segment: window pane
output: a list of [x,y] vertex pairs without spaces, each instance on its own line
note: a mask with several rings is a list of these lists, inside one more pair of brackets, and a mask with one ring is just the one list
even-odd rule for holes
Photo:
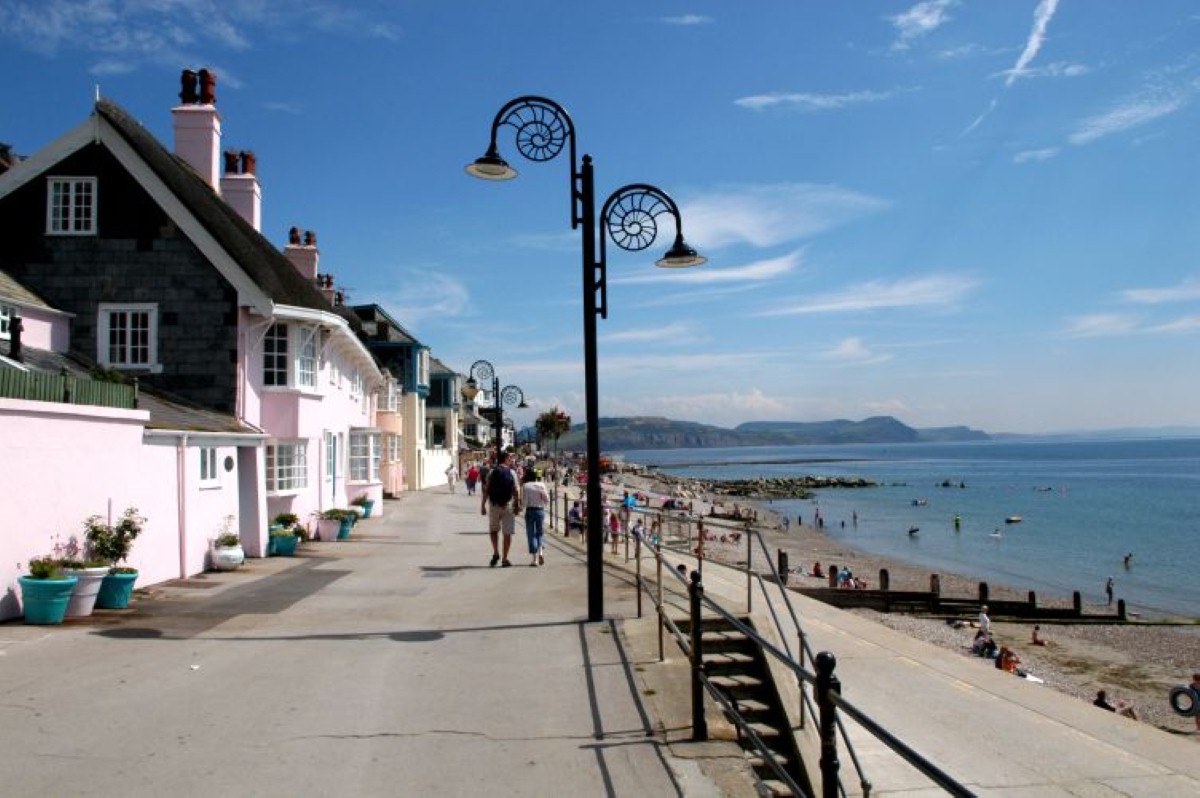
[[128,317],[125,312],[117,311],[109,313],[109,363],[114,364],[124,364],[128,362],[126,358],[128,341]]
[[287,340],[288,332],[287,325],[281,324],[275,324],[269,329],[264,341],[264,385],[273,386],[287,386]]

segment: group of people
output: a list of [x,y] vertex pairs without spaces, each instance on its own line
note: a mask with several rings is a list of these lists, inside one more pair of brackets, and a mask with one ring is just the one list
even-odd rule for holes
[[[550,502],[550,494],[540,472],[534,467],[521,468],[519,473],[511,464],[511,454],[503,453],[497,465],[480,470],[481,515],[487,515],[489,536],[492,548],[489,567],[508,567],[512,565],[509,556],[516,524],[516,516],[523,514],[531,566],[537,567],[545,564],[544,534],[545,530],[545,514]],[[468,493],[473,494],[475,489],[468,470]]]

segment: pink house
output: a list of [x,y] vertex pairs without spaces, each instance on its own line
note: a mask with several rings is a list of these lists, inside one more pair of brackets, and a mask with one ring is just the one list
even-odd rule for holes
[[[315,235],[293,232],[282,252],[259,232],[262,196],[253,152],[222,152],[215,74],[183,72],[180,104],[171,109],[175,141],[173,153],[117,104],[100,99],[91,117],[38,152],[0,173],[0,268],[6,275],[9,308],[19,308],[29,349],[69,356],[81,371],[90,363],[138,382],[141,388],[137,410],[30,407],[0,398],[0,472],[12,468],[16,493],[44,500],[53,489],[63,514],[41,521],[26,551],[0,550],[6,564],[46,552],[51,534],[71,532],[89,515],[136,505],[151,520],[134,553],[150,582],[202,571],[209,540],[229,525],[252,557],[264,553],[269,520],[282,511],[306,518],[361,496],[381,499],[385,436],[375,423],[377,395],[387,387],[386,377],[360,339],[361,321],[340,302],[331,277],[319,272]],[[35,427],[74,456],[54,455],[25,434]],[[76,492],[76,480],[87,484],[78,507],[61,501],[61,494]],[[0,350],[0,369],[30,368]],[[0,587],[16,578],[0,563]]]

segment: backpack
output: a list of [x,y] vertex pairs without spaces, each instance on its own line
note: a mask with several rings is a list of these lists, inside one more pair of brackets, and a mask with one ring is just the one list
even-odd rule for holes
[[506,467],[498,467],[490,471],[487,486],[488,501],[494,506],[503,506],[512,500],[516,490],[516,482],[512,471]]

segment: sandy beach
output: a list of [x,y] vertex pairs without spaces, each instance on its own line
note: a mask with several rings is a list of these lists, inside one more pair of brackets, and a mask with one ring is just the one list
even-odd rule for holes
[[[1047,687],[1091,702],[1100,688],[1106,690],[1110,698],[1132,703],[1140,720],[1173,733],[1191,735],[1200,743],[1195,720],[1177,715],[1171,708],[1167,697],[1171,688],[1189,682],[1192,673],[1200,671],[1200,627],[1193,618],[1170,624],[1160,618],[1121,624],[1082,624],[1042,622],[1040,636],[1049,642],[1044,646],[1031,645],[1032,623],[992,619],[995,641],[1018,652],[1022,669],[1044,680]],[[786,531],[765,501],[739,500],[740,506],[757,512],[757,524],[770,551],[786,550],[792,570],[801,565],[807,575],[814,563],[844,565],[876,587],[880,570],[888,568],[892,590],[929,590],[930,574],[927,570],[862,551],[806,525],[792,524]],[[855,609],[857,614],[978,662],[980,667],[994,667],[992,662],[972,655],[970,645],[975,630],[969,626],[957,628],[944,620]],[[653,506],[661,506],[661,498],[679,492],[678,487],[663,484],[651,475],[617,474],[606,488],[606,495],[627,489],[651,494]],[[978,597],[978,580],[953,573],[940,572],[942,596]],[[1018,586],[989,582],[989,595],[995,599],[1025,600],[1029,591]],[[1040,606],[1071,606],[1071,596],[1037,596]],[[702,496],[690,495],[694,513],[707,515],[712,506]],[[821,587],[827,580],[793,574],[791,578]],[[716,504],[719,511],[730,511],[733,505],[727,500]],[[714,546],[710,556],[723,560],[722,547]],[[1084,610],[1107,611],[1106,607],[1090,606]]]

